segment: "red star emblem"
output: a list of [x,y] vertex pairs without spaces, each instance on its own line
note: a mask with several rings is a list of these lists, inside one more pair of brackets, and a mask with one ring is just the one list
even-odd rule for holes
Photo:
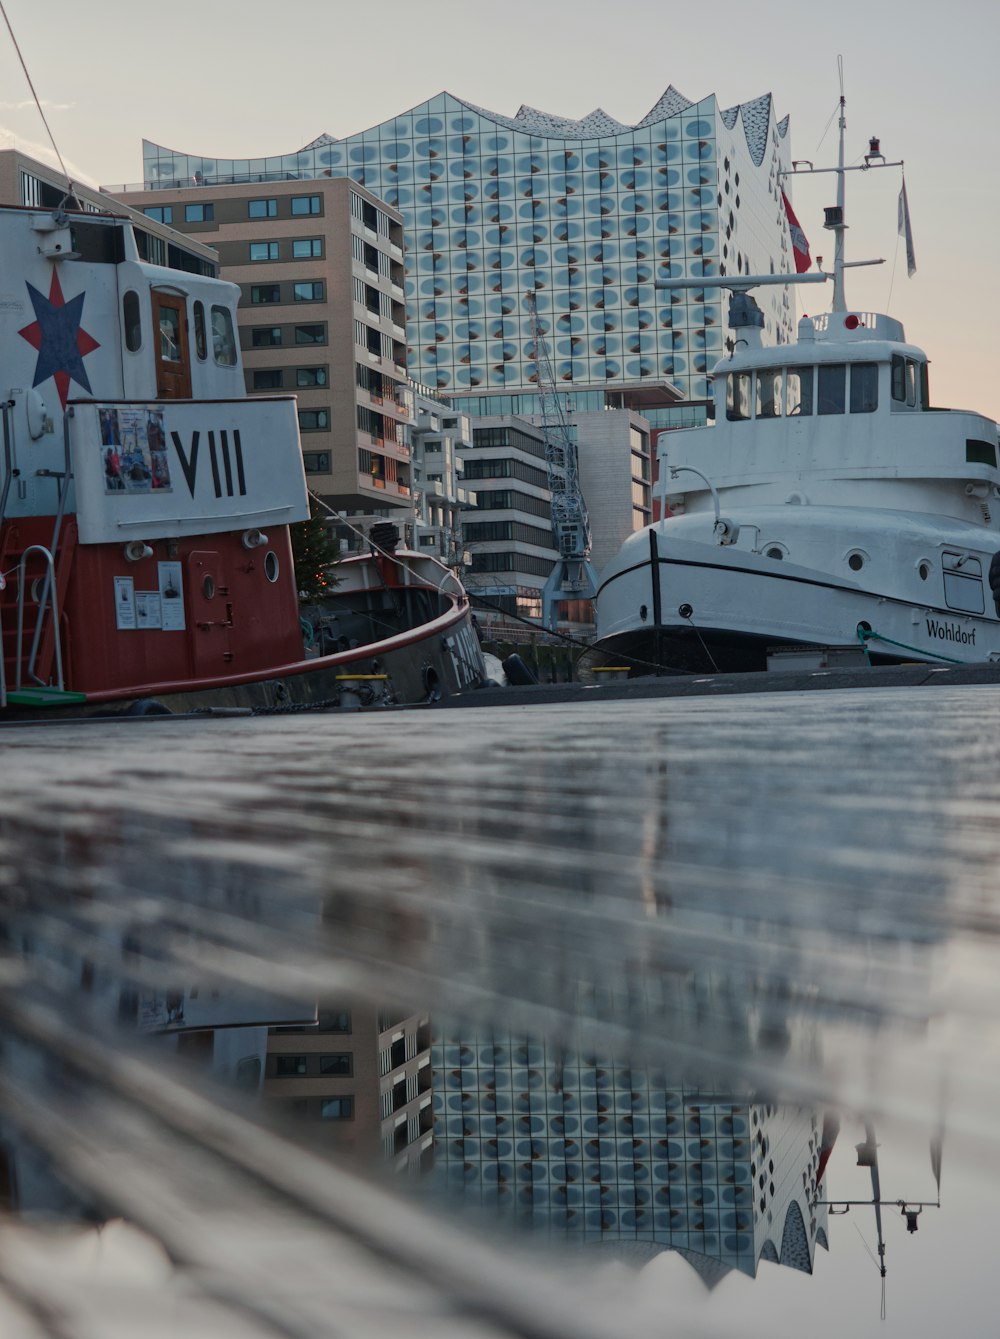
[[17,332],[39,352],[33,386],[37,386],[50,377],[54,379],[63,409],[65,409],[71,380],[75,381],[91,394],[91,385],[82,361],[85,356],[100,347],[99,342],[80,327],[85,293],[80,293],[67,303],[62,292],[57,269],[53,269],[48,299],[30,284],[27,285],[37,320]]

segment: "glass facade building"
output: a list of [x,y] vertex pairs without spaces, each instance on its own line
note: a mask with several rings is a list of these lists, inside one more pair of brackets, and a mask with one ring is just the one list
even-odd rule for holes
[[[374,127],[339,140],[324,135],[298,152],[268,158],[222,159],[179,153],[145,141],[144,172],[146,190],[348,176],[401,212],[406,234],[408,367],[411,376],[441,394],[502,395],[531,388],[536,378],[535,350],[525,294],[533,292],[558,383],[593,387],[664,386],[665,399],[706,397],[710,370],[723,352],[726,318],[719,288],[658,289],[663,280],[741,273],[795,272],[778,173],[789,164],[788,122],[775,120],[770,96],[722,111],[713,94],[694,104],[670,88],[636,125],[625,125],[599,110],[576,122],[522,107],[513,118],[495,114],[444,93]],[[789,289],[762,289],[766,339],[779,343],[794,336],[794,312]]]
[[666,1248],[681,1252],[710,1283],[732,1268],[754,1277],[762,1259],[812,1273],[817,1246],[828,1248],[826,1206],[820,1203],[825,1161],[835,1137],[820,1114],[807,1107],[773,1103],[728,1089],[670,1083],[665,1075],[621,1057],[602,1056],[538,1036],[524,1037],[455,1025],[431,1044],[435,1118],[434,1175],[449,1195],[511,1223],[569,1241],[645,1245],[650,1256]]

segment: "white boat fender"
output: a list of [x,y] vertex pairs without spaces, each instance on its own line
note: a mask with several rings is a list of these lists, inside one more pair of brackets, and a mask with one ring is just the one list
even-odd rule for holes
[[500,658],[490,652],[483,652],[483,657],[486,673],[486,686],[497,687],[507,686],[507,681]]

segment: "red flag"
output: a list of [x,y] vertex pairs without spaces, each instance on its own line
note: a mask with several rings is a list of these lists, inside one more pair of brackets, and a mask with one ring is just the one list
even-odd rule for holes
[[782,198],[788,222],[793,248],[796,272],[803,273],[810,269],[812,263],[810,253],[809,244],[787,196],[782,191]]

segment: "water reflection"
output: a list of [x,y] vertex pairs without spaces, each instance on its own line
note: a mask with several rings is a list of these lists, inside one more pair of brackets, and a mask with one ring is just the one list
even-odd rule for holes
[[[893,1132],[882,1155],[938,1132],[945,1111],[958,1140],[984,1140],[994,1189],[996,863],[1000,850],[1000,743],[991,700],[971,689],[918,701],[900,694],[761,700],[346,719],[158,724],[142,733],[106,726],[13,735],[1,821],[1,1191],[8,1206],[105,1217],[123,1212],[184,1261],[222,1261],[204,1224],[288,1214],[322,1256],[318,1222],[379,1258],[370,1277],[417,1277],[503,1333],[605,1333],[600,1285],[574,1279],[569,1301],[523,1287],[541,1243],[601,1261],[628,1258],[652,1278],[666,1252],[716,1301],[750,1278],[765,1321],[777,1279],[812,1271],[811,1288],[839,1278],[836,1256],[872,1269],[852,1225],[878,1255],[868,1169],[853,1167],[866,1120]],[[921,1255],[899,1206],[937,1200],[924,1152],[886,1180],[885,1233],[892,1270]],[[421,1189],[419,1224],[393,1237],[403,1185]],[[328,1182],[316,1152],[366,1179]],[[856,1202],[839,1242],[828,1203]],[[253,1267],[275,1273],[248,1249],[242,1282],[254,1294]],[[388,1200],[375,1172],[400,1172]],[[485,1241],[490,1263],[461,1256]],[[573,1275],[542,1266],[552,1288]],[[831,1318],[847,1303],[825,1292]]]

